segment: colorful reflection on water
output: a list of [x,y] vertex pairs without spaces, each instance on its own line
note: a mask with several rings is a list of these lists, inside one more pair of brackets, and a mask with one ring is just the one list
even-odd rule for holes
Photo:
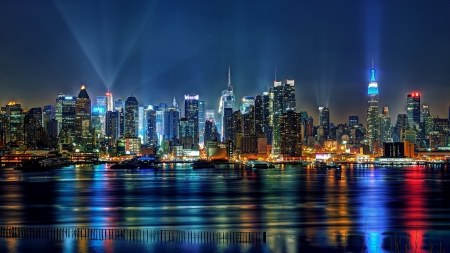
[[406,248],[425,253],[432,244],[436,248],[441,242],[444,249],[450,250],[450,243],[446,239],[450,234],[450,193],[449,189],[450,173],[448,167],[430,167],[416,166],[397,168],[376,168],[372,166],[351,166],[336,170],[319,169],[312,167],[283,166],[273,169],[252,171],[224,165],[215,169],[192,170],[188,165],[164,165],[160,170],[111,170],[108,165],[86,166],[74,166],[58,170],[43,172],[26,172],[4,169],[0,171],[0,225],[28,227],[72,227],[199,230],[206,231],[267,231],[267,243],[262,245],[244,244],[161,243],[131,242],[116,240],[63,239],[59,241],[24,239],[0,238],[0,252],[26,252],[38,248],[47,252],[116,252],[122,249],[131,249],[137,252],[296,252],[362,252],[390,252],[398,242],[402,250]]

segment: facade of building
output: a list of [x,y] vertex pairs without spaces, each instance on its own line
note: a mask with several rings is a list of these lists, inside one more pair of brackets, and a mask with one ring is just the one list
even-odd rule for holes
[[194,145],[192,148],[198,149],[199,141],[199,95],[186,95],[184,96],[185,100],[185,118],[193,124],[194,128],[194,132],[193,139]]
[[138,124],[139,116],[138,103],[137,99],[133,96],[129,96],[125,102],[125,129],[124,134],[129,136],[132,137],[138,137]]
[[280,154],[286,156],[302,156],[302,127],[301,114],[293,111],[288,111],[280,116]]
[[407,95],[407,106],[406,108],[409,125],[410,128],[417,130],[419,130],[420,122],[421,111],[420,102],[420,93],[418,92],[413,92]]
[[85,145],[92,144],[91,127],[92,129],[91,122],[91,101],[87,92],[84,85],[83,85],[76,100],[75,105],[75,126],[74,130],[75,136],[75,142],[80,145],[84,148],[88,149]]

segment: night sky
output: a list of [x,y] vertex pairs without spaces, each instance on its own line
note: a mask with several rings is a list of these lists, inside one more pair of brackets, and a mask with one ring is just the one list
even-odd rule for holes
[[273,84],[275,66],[278,80],[296,79],[297,111],[306,110],[318,122],[318,106],[329,106],[332,123],[348,122],[348,115],[358,115],[365,125],[367,94],[372,57],[374,58],[380,97],[380,107],[389,106],[394,124],[397,113],[405,113],[407,92],[416,91],[422,92],[422,103],[429,104],[432,115],[447,118],[450,98],[450,1],[400,0],[366,1],[362,0],[326,1],[315,0],[307,1],[182,0],[128,1],[105,0],[101,1],[41,1],[1,0],[0,5],[0,106],[14,99],[26,109],[54,103],[58,93],[77,95],[83,83],[92,99],[110,89],[116,98],[126,99],[132,93],[142,105],[170,103],[174,96],[183,108],[183,95],[198,93],[208,108],[218,109],[218,100],[227,83],[227,68],[231,66],[231,80],[238,102],[243,96],[260,94]]

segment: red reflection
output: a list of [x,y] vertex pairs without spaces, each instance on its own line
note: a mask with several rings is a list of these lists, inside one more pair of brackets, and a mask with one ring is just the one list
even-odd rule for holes
[[412,249],[421,249],[425,246],[428,246],[423,244],[425,230],[424,229],[428,225],[425,221],[426,215],[424,205],[424,192],[425,188],[424,184],[425,180],[424,175],[419,167],[415,168],[406,172],[406,186],[409,192],[411,192],[407,195],[411,197],[406,201],[405,212],[405,225],[410,228],[416,228],[415,230],[409,231],[410,235],[410,241]]

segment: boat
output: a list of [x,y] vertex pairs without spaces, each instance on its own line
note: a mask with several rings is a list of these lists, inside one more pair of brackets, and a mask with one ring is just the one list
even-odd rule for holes
[[70,160],[65,158],[57,157],[52,157],[54,158],[34,159],[24,160],[20,163],[18,167],[14,168],[17,170],[40,170],[57,169],[66,166],[70,165]]
[[274,166],[275,165],[271,164],[261,161],[253,161],[253,160],[245,163],[246,168],[250,168],[255,170],[256,169],[265,169],[274,168]]
[[215,167],[214,163],[206,160],[197,160],[195,161],[191,164],[191,165],[193,169],[210,168],[215,168]]
[[111,166],[110,165],[110,169],[137,169],[138,167],[134,160],[126,160],[117,163]]
[[138,168],[156,168],[157,166],[158,161],[155,155],[145,155],[147,156],[142,156],[137,158],[136,164]]
[[341,165],[334,162],[329,162],[331,163],[327,163],[326,166],[328,168],[335,168],[340,169],[341,167]]

